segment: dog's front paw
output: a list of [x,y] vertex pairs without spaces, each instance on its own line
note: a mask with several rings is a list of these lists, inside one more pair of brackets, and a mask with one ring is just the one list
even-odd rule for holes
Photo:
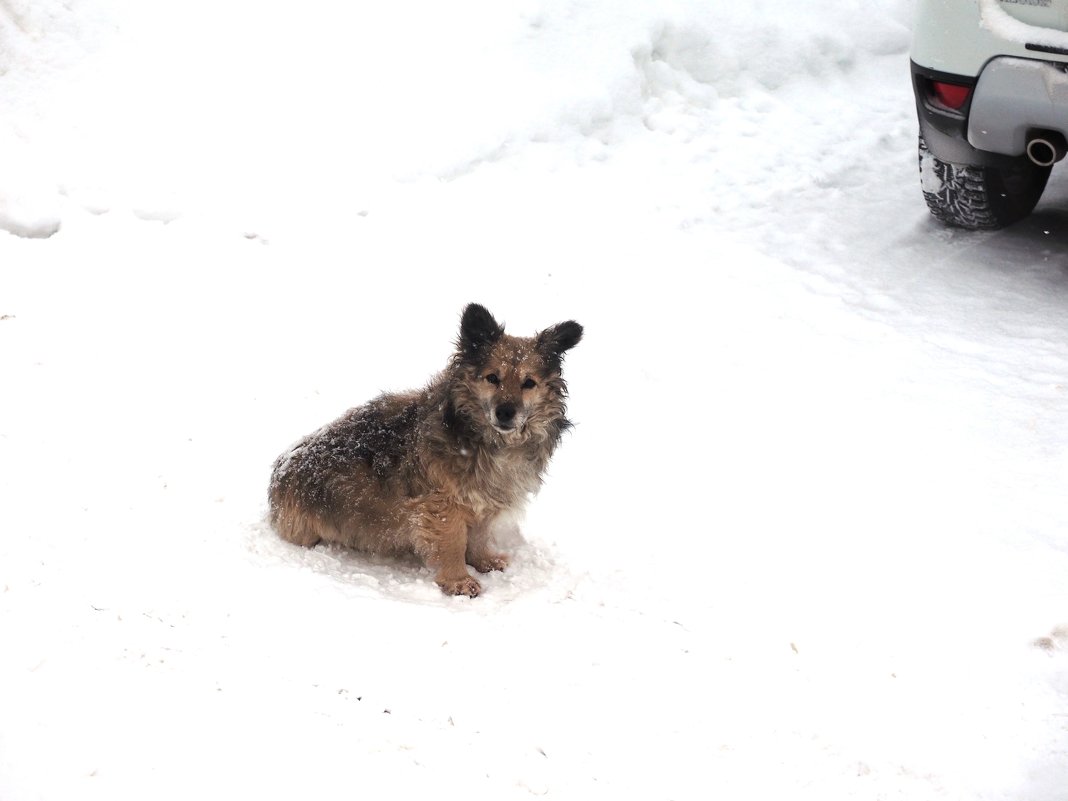
[[477,597],[481,590],[481,585],[477,580],[470,576],[466,576],[462,578],[450,579],[437,579],[437,583],[444,593],[448,595],[465,595],[472,598]]
[[469,563],[479,572],[486,573],[493,571],[503,571],[509,566],[509,557],[504,554],[498,554],[494,553],[472,558]]

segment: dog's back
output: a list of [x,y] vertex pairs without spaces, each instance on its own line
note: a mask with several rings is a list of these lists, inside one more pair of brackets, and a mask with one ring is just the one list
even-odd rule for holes
[[323,540],[374,553],[399,553],[411,550],[410,537],[405,536],[407,513],[405,500],[413,495],[415,475],[410,458],[421,407],[417,393],[384,395],[361,407],[351,409],[341,417],[295,444],[275,462],[269,493],[272,525],[283,538],[308,548]]

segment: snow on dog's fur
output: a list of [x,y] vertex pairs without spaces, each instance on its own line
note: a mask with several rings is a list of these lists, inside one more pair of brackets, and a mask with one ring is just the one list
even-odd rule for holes
[[481,584],[467,572],[466,563],[481,572],[505,569],[509,559],[495,550],[491,535],[495,522],[513,518],[540,484],[545,467],[570,422],[566,419],[566,385],[561,373],[563,355],[580,341],[583,327],[571,320],[527,338],[510,336],[484,307],[471,303],[463,311],[457,349],[448,366],[422,390],[384,394],[299,441],[274,463],[269,493],[271,523],[287,541],[309,547],[325,540],[363,551],[392,554],[415,553],[435,574],[435,580],[445,593],[477,596]]

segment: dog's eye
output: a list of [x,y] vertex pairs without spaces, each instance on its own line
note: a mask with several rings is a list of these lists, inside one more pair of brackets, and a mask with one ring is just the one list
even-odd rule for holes
[[521,387],[522,389],[527,390],[534,388],[537,384],[533,379],[528,377],[522,384]]
[[494,373],[490,373],[485,376],[485,380],[491,384],[497,386],[500,382],[499,377]]

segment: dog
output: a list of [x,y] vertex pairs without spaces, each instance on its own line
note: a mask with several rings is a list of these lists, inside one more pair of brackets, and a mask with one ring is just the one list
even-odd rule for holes
[[562,357],[582,339],[583,327],[570,319],[527,338],[510,336],[485,307],[472,303],[463,308],[456,349],[446,368],[421,390],[383,394],[297,442],[274,462],[269,490],[270,524],[288,542],[311,548],[322,540],[373,554],[415,554],[433,573],[444,594],[477,597],[482,587],[465,565],[483,573],[507,568],[508,556],[497,551],[492,535],[497,526],[515,521],[530,495],[539,489],[547,464],[571,424],[566,415],[567,386],[562,375]]

